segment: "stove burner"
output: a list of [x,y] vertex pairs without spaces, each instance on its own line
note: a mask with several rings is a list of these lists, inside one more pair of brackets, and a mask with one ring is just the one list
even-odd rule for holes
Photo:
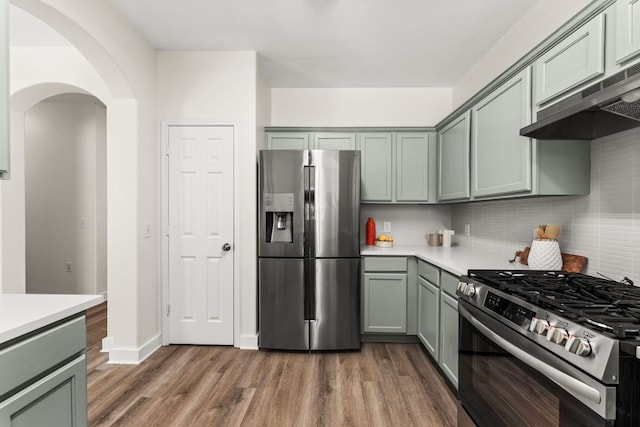
[[577,323],[581,323],[590,328],[604,332],[619,338],[640,337],[640,287],[632,286],[628,281],[622,282],[575,273],[570,273],[559,271],[532,271],[524,270],[514,271],[470,270],[468,275],[478,281],[558,314]]

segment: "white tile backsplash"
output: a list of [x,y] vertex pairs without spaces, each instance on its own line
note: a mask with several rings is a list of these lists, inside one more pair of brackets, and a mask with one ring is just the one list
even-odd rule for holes
[[[451,228],[451,207],[447,205],[422,205],[418,206],[406,205],[408,206],[361,204],[361,240],[364,244],[366,236],[365,227],[368,218],[373,217],[376,223],[376,234],[388,234],[394,238],[394,243],[398,245],[426,245],[426,235],[430,233],[437,233],[439,229]],[[383,222],[391,222],[392,231],[388,233],[383,233]]]
[[[559,240],[562,252],[587,256],[589,260],[586,273],[594,275],[600,273],[618,280],[626,276],[640,286],[640,129],[625,132],[592,141],[591,192],[588,196],[532,198],[503,201],[477,202],[452,205],[452,227],[458,233],[457,240],[460,245],[512,257],[515,250],[530,246],[535,226],[539,224],[554,223],[562,225],[562,233]],[[471,237],[463,237],[464,226],[471,223]]]

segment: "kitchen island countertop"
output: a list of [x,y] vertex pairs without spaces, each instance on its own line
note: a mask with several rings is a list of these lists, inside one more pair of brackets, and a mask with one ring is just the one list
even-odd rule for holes
[[45,326],[86,310],[103,302],[104,298],[100,295],[85,295],[21,294],[0,294],[0,345],[20,336],[34,331]]
[[527,270],[529,266],[518,263],[509,263],[506,258],[497,255],[485,253],[457,246],[449,247],[411,246],[395,246],[391,248],[381,248],[374,246],[361,245],[361,256],[414,256],[458,276],[465,275],[469,269],[523,270]]

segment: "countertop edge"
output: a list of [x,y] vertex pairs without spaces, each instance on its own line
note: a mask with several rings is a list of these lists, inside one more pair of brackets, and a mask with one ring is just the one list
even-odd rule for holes
[[470,249],[457,246],[447,247],[409,246],[395,246],[391,248],[380,248],[371,246],[361,245],[361,256],[412,256],[429,263],[441,269],[458,276],[466,275],[469,269],[523,270],[527,270],[529,266],[521,264],[512,264],[498,255],[481,252]]
[[[2,344],[56,322],[84,311],[103,302],[105,298],[101,295],[71,295],[68,302],[60,304],[64,306],[53,309],[34,310],[34,315],[29,319],[22,321],[16,325],[11,325],[7,330],[0,330],[0,344]],[[23,297],[18,297],[26,300],[31,295],[25,294],[0,294],[0,298],[12,298],[13,295],[26,295]],[[37,297],[43,298],[42,294]]]

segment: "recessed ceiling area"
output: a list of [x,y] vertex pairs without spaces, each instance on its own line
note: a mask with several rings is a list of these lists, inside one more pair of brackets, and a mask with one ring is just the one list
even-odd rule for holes
[[[251,2],[234,0],[108,0],[159,50],[203,50],[226,51],[249,50],[259,52],[261,67],[261,74],[272,88],[452,87],[487,50],[519,19],[537,3],[529,0],[276,0]],[[11,38],[13,46],[66,44],[65,38],[47,33],[45,24],[32,17],[37,23],[36,30],[31,30],[27,13],[12,6]]]

